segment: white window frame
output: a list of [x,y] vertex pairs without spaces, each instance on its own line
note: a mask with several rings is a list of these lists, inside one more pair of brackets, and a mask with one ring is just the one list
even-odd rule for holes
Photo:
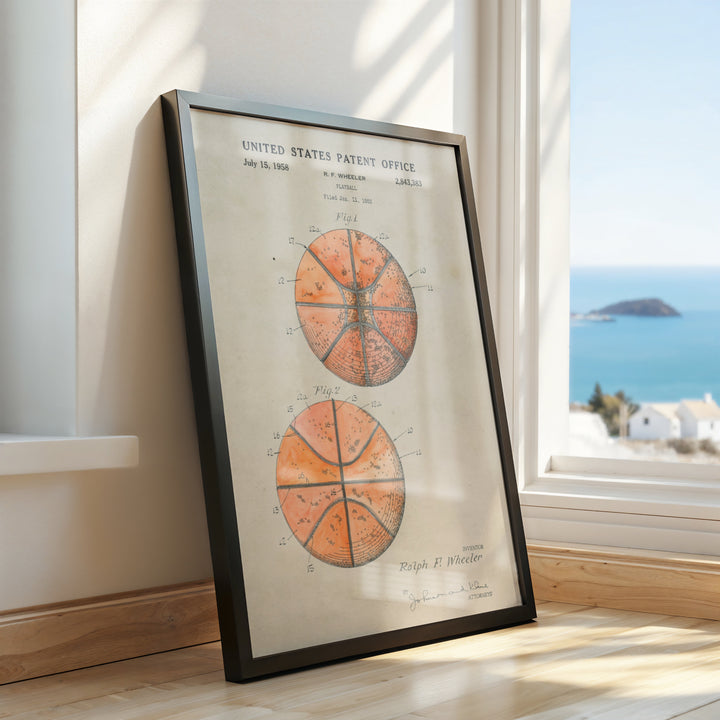
[[515,90],[499,94],[501,126],[514,135],[512,143],[503,143],[499,176],[499,290],[497,300],[498,340],[527,540],[600,545],[720,556],[720,466],[576,457],[561,454],[568,432],[569,380],[569,172],[570,0],[515,0],[514,5],[504,4],[500,22],[500,84]]
[[83,380],[78,374],[77,355],[78,278],[76,248],[77,217],[76,56],[76,0],[4,0],[0,36],[5,48],[6,74],[0,80],[0,89],[6,99],[5,114],[6,127],[0,145],[4,166],[0,179],[5,202],[1,203],[4,230],[0,252],[0,339],[0,488],[4,477],[132,467],[139,463],[139,441],[135,435],[78,435],[77,393]]

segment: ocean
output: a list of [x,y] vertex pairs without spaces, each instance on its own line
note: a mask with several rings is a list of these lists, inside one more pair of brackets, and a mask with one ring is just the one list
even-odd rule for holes
[[621,389],[634,402],[669,402],[684,399],[701,399],[708,392],[720,403],[720,267],[650,267],[646,268],[583,267],[570,269],[570,311],[576,313],[585,313],[619,301],[656,297],[678,310],[682,316],[665,318],[617,316],[615,322],[570,321],[570,401],[585,403],[593,392],[595,383],[599,382],[604,393],[613,394]]

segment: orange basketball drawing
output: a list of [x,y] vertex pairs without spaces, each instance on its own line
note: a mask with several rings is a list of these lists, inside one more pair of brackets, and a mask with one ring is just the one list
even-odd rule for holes
[[400,460],[392,440],[376,419],[352,403],[327,400],[312,405],[295,418],[288,428],[281,442],[276,471],[278,498],[285,518],[296,539],[317,559],[337,567],[357,567],[375,560],[389,547],[398,532],[404,511],[405,494],[404,477]]
[[358,230],[336,229],[317,237],[303,254],[296,273],[295,296],[298,315],[305,337],[313,352],[331,372],[346,381],[361,386],[379,386],[395,378],[405,367],[413,351],[417,333],[417,314],[413,293],[408,279],[397,261],[381,243]]

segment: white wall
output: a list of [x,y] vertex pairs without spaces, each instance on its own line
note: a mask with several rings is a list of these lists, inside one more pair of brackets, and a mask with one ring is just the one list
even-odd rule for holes
[[140,465],[137,469],[0,479],[0,507],[18,520],[0,534],[0,575],[15,582],[0,584],[0,610],[204,578],[211,574],[186,353],[159,95],[176,87],[259,101],[458,132],[468,135],[492,289],[498,253],[496,236],[498,119],[497,34],[500,0],[343,0],[79,0],[77,9],[78,115],[77,364],[77,429],[80,434],[137,434],[140,438]]

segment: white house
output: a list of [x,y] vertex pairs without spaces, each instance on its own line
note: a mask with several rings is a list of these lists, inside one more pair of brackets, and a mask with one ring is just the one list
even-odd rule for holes
[[644,403],[629,419],[629,438],[637,440],[645,440],[666,439],[684,437],[702,439],[709,439],[720,442],[720,408],[708,392],[702,400],[683,400],[678,403]]
[[709,439],[715,441],[720,441],[720,408],[710,394],[706,394],[703,400],[683,400],[678,407],[677,414],[681,421],[683,437],[691,437],[701,439]]
[[677,438],[682,437],[681,418],[676,414],[680,403],[645,403],[629,418],[629,438],[639,440],[651,440]]

